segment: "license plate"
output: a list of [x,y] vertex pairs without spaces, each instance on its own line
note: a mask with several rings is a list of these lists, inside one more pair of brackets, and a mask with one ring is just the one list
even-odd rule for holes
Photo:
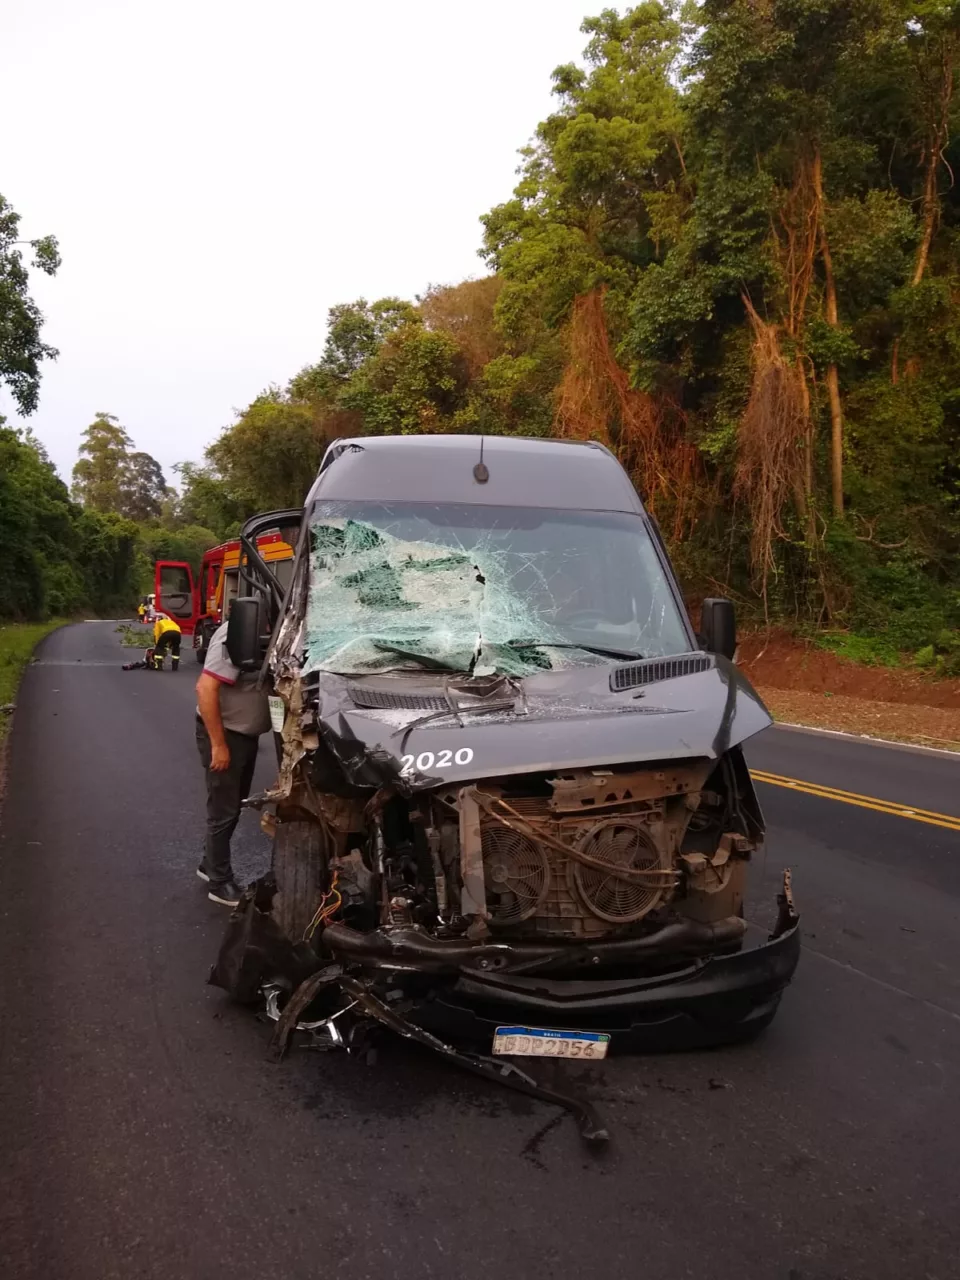
[[606,1056],[610,1038],[608,1034],[599,1034],[576,1031],[564,1031],[519,1027],[497,1027],[493,1042],[494,1055],[541,1056],[561,1058],[601,1059]]

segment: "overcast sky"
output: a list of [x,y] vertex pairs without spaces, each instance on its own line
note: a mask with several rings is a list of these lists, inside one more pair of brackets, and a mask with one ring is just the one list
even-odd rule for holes
[[[176,460],[200,459],[205,445],[267,384],[285,380],[321,353],[328,306],[360,297],[413,296],[432,283],[450,283],[481,273],[479,215],[512,192],[519,149],[551,107],[549,74],[558,63],[579,58],[585,39],[578,29],[584,15],[606,7],[598,0],[369,0],[169,0],[153,6],[133,0],[4,0],[0,6],[0,103],[3,122],[0,191],[21,215],[23,236],[57,235],[64,263],[54,280],[34,272],[31,288],[47,319],[43,338],[61,350],[58,362],[44,366],[39,410],[28,420],[68,481],[82,430],[100,409],[116,414],[136,442],[169,469]],[[0,389],[0,412],[17,421],[10,395]]]

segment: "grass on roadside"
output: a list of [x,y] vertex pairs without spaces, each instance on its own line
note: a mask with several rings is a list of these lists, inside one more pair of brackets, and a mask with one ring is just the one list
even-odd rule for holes
[[866,636],[848,632],[822,632],[814,634],[814,642],[819,648],[835,654],[848,661],[867,666],[877,666],[894,668],[908,666],[910,659],[887,638],[882,636]]
[[[48,622],[20,624],[12,623],[0,623],[0,709],[14,702],[21,675],[36,646],[42,638],[63,624],[63,620],[53,620]],[[0,711],[0,740],[5,732],[10,718]]]
[[864,666],[898,668],[916,668],[933,677],[960,677],[960,629],[943,628],[931,641],[916,648],[912,646],[905,648],[903,638],[886,635],[864,635],[853,632],[833,631],[810,633],[815,645],[848,661]]

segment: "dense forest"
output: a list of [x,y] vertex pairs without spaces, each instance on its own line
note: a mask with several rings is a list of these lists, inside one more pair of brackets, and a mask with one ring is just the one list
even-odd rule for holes
[[[179,466],[177,492],[108,414],[86,431],[70,497],[31,437],[2,429],[0,477],[0,613],[23,615],[119,602],[157,550],[193,555],[255,510],[300,504],[327,441],[346,434],[461,431],[596,438],[616,451],[661,524],[690,595],[729,593],[747,616],[817,631],[859,656],[883,660],[907,651],[930,668],[960,671],[960,129],[960,3],[950,0],[714,0],[683,5],[653,1],[585,20],[584,58],[553,72],[556,107],[523,151],[515,195],[481,217],[484,277],[428,290],[421,297],[335,305],[320,361],[259,395],[196,461]],[[0,234],[0,320],[15,250]],[[55,245],[37,241],[40,267],[55,269]],[[21,366],[47,358],[37,335]],[[29,410],[30,372],[20,384]]]

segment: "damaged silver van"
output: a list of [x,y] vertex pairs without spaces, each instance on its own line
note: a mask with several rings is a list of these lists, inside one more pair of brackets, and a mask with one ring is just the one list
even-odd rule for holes
[[[235,600],[227,643],[235,663],[271,681],[280,760],[278,784],[257,801],[274,836],[273,876],[250,890],[231,923],[234,938],[213,980],[265,991],[274,1016],[288,1008],[287,1026],[325,992],[326,1014],[307,1023],[336,1042],[347,1007],[409,1033],[480,1046],[486,1055],[596,1058],[630,1046],[693,1046],[746,1038],[769,1023],[799,960],[799,932],[787,875],[779,891],[776,923],[755,942],[744,914],[745,876],[763,836],[763,821],[741,745],[771,723],[768,711],[736,665],[733,608],[725,599],[705,602],[700,636],[694,633],[659,533],[617,460],[601,445],[503,437],[414,436],[348,439],[331,445],[303,510],[292,581],[284,594],[256,553],[257,520],[244,530],[246,598]],[[269,922],[269,942],[252,943],[251,921]]]

